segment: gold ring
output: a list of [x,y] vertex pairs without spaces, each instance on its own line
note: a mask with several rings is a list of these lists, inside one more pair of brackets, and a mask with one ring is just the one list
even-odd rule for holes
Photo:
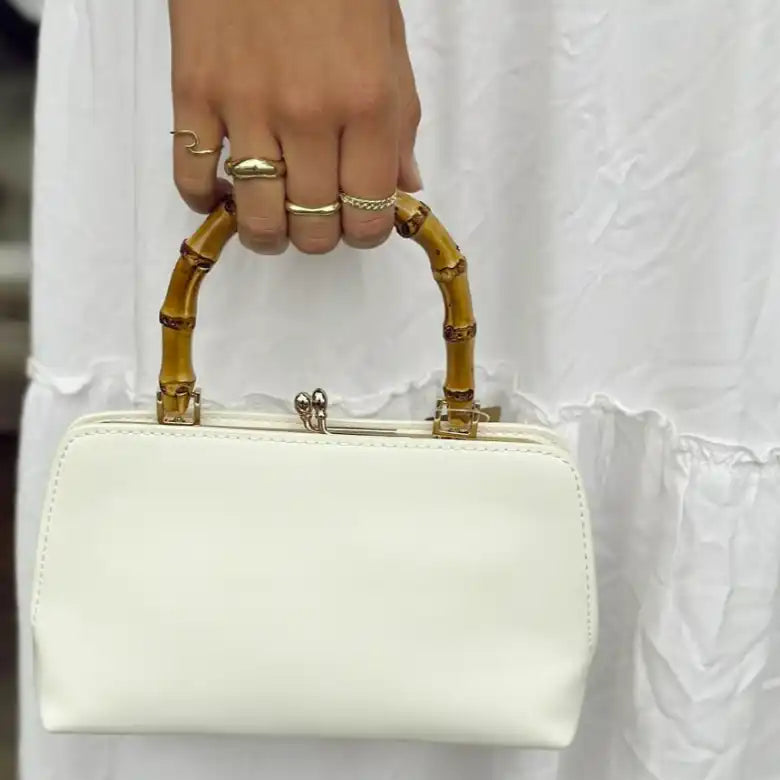
[[331,216],[337,214],[341,209],[342,205],[340,199],[334,202],[325,206],[311,208],[298,205],[288,201],[285,202],[285,208],[288,213],[297,216]]
[[237,180],[258,179],[276,179],[283,178],[287,172],[287,167],[284,160],[272,160],[264,158],[243,158],[237,159],[229,158],[225,161],[224,168],[226,174]]
[[192,142],[184,146],[190,154],[197,156],[217,154],[221,151],[223,145],[213,149],[199,149],[200,141],[198,134],[196,132],[189,130],[176,130],[169,132],[173,137],[188,136],[192,138]]
[[396,205],[398,197],[397,191],[388,197],[383,199],[371,199],[355,197],[343,192],[339,193],[341,202],[354,208],[367,211],[381,211],[387,209]]

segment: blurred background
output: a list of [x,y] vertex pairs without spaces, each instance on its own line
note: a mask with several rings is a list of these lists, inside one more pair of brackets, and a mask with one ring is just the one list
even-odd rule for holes
[[0,780],[11,780],[15,777],[16,709],[15,669],[16,665],[16,619],[13,564],[14,558],[13,520],[14,482],[19,417],[25,378],[25,362],[28,350],[28,304],[30,269],[30,226],[33,106],[37,35],[36,17],[37,13],[36,0],[0,0]]

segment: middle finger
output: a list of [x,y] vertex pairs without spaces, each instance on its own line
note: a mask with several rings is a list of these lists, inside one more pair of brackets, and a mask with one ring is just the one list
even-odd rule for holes
[[[335,133],[293,133],[281,138],[288,168],[287,183],[287,199],[293,204],[307,208],[325,207],[338,202],[338,139]],[[341,237],[341,222],[339,212],[325,216],[309,215],[298,215],[288,213],[288,229],[291,242],[300,250],[308,254],[323,254],[331,251],[337,246]]]

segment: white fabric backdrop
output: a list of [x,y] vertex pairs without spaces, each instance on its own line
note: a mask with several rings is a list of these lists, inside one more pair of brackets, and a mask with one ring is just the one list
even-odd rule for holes
[[[773,0],[451,0],[404,3],[425,114],[419,145],[426,195],[470,257],[479,332],[480,397],[504,406],[504,418],[549,420],[571,438],[585,476],[594,515],[601,603],[601,641],[577,743],[560,755],[448,747],[282,741],[50,736],[41,731],[34,704],[28,631],[22,631],[22,780],[213,780],[391,780],[778,780],[780,754],[780,357],[773,338],[780,330],[780,149],[780,6]],[[42,492],[55,442],[72,417],[90,410],[151,403],[160,353],[156,314],[180,240],[195,226],[170,184],[168,38],[165,3],[50,0],[45,8],[37,119],[32,382],[26,405],[19,505],[19,588],[24,628]],[[202,385],[212,403],[287,408],[295,391],[323,383],[348,413],[423,417],[431,411],[441,373],[440,304],[423,256],[396,241],[369,255],[342,250],[333,258],[258,259],[232,246],[204,289],[196,353]]]

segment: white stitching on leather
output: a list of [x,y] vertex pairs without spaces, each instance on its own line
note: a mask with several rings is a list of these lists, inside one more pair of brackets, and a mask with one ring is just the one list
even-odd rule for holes
[[363,439],[354,441],[339,441],[326,436],[314,436],[303,438],[287,438],[276,435],[270,436],[263,432],[245,431],[241,433],[213,433],[201,428],[138,431],[119,428],[103,427],[84,431],[76,430],[62,449],[52,484],[37,570],[36,583],[31,619],[32,626],[35,627],[43,588],[48,543],[56,497],[62,468],[68,451],[77,440],[97,435],[188,437],[193,438],[264,441],[296,445],[364,447],[399,449],[416,449],[435,450],[448,449],[453,452],[489,451],[499,453],[532,453],[558,460],[568,467],[574,479],[580,510],[580,519],[583,547],[586,600],[586,617],[588,649],[593,651],[592,596],[590,584],[591,576],[591,564],[588,552],[584,494],[578,473],[572,463],[555,453],[534,448],[514,445],[503,447],[485,447],[469,442],[466,446],[452,448],[451,443],[435,440],[416,442],[400,438],[391,442]]
[[580,509],[580,520],[582,537],[585,575],[586,605],[586,619],[588,643],[588,648],[591,653],[594,648],[591,582],[591,566],[590,557],[588,549],[588,535],[585,523],[585,507],[584,492],[581,483],[581,479],[576,469],[568,462],[574,477]]

